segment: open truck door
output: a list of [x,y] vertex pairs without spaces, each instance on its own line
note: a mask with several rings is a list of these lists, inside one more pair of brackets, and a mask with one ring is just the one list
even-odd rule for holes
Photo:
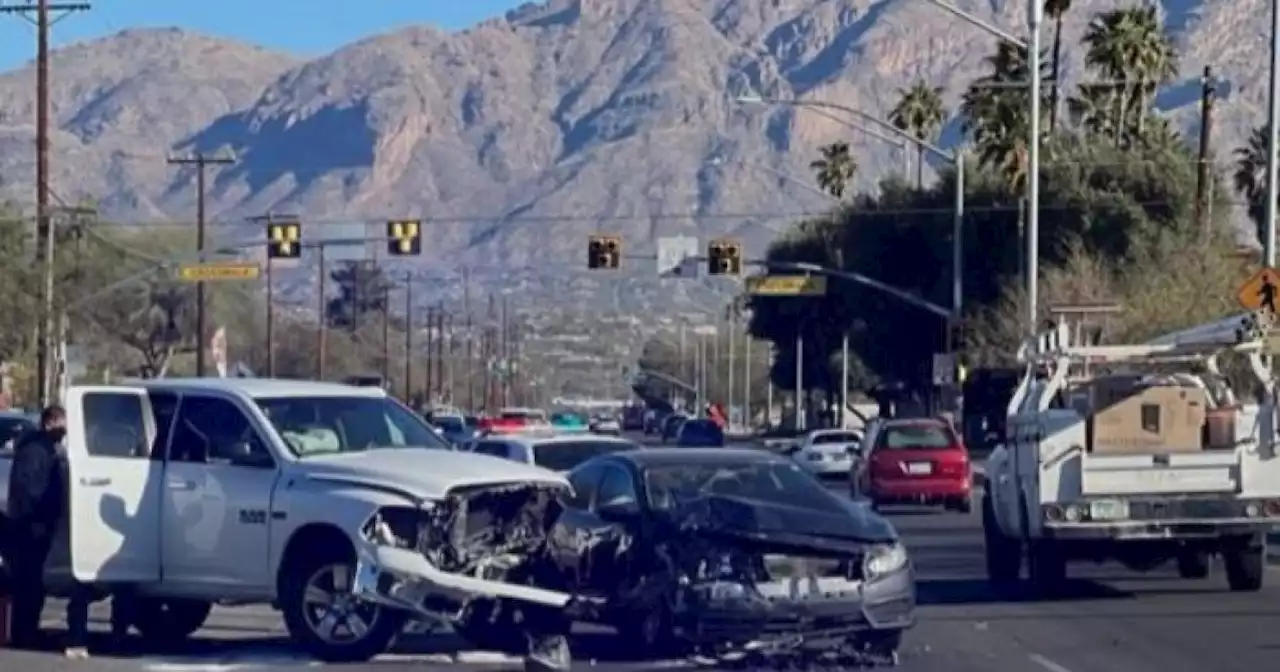
[[159,540],[164,461],[150,459],[157,431],[147,392],[140,388],[105,386],[78,386],[69,388],[66,399],[67,425],[66,446],[68,469],[71,565],[75,578],[82,582],[152,582],[160,579]]

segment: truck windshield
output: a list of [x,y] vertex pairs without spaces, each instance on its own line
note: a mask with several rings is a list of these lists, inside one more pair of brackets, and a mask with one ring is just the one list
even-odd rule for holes
[[354,396],[350,397],[290,397],[257,399],[258,404],[293,453],[302,458],[310,455],[352,452],[388,448],[420,448],[450,450],[451,445],[417,416],[392,399],[375,397]]

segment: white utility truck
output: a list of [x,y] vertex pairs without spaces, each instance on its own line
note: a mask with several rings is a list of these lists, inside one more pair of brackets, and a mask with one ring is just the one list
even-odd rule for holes
[[1228,587],[1235,591],[1256,591],[1263,584],[1267,532],[1280,521],[1280,458],[1277,454],[1275,383],[1263,359],[1265,340],[1256,315],[1243,315],[1178,332],[1141,345],[1097,345],[1086,341],[1067,322],[1027,340],[1017,353],[1025,372],[1009,405],[1006,435],[987,461],[987,485],[982,505],[987,571],[993,583],[1008,586],[1019,580],[1024,560],[1034,589],[1049,593],[1062,586],[1069,561],[1115,561],[1144,572],[1173,559],[1184,578],[1207,577],[1214,557],[1220,556]]
[[[50,585],[68,585],[67,574],[96,585],[126,584],[138,587],[142,599],[134,625],[146,635],[171,642],[198,631],[214,604],[276,604],[293,639],[315,657],[329,661],[363,661],[385,651],[409,618],[449,622],[464,636],[484,637],[487,624],[474,614],[496,600],[538,613],[560,614],[571,595],[507,578],[541,556],[541,543],[569,486],[562,476],[531,465],[455,450],[422,420],[378,388],[300,381],[230,378],[149,380],[115,386],[72,386],[66,394],[69,524],[53,554],[70,560],[51,563]],[[526,628],[532,647],[568,649],[563,632],[534,633]],[[6,502],[11,455],[0,458],[0,507]]]

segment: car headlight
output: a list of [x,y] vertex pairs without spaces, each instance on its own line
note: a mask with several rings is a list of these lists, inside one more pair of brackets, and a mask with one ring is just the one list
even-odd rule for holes
[[866,555],[864,562],[865,575],[867,579],[872,580],[899,571],[907,565],[908,559],[906,549],[899,543],[874,546]]
[[746,585],[737,582],[720,580],[701,584],[696,587],[704,600],[719,601],[740,600],[745,599],[752,594]]

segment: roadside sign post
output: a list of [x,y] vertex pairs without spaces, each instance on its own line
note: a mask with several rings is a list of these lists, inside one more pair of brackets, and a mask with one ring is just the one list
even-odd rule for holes
[[747,277],[745,281],[745,288],[748,294],[755,296],[794,297],[816,297],[826,295],[828,282],[826,276],[816,275],[763,275]]

